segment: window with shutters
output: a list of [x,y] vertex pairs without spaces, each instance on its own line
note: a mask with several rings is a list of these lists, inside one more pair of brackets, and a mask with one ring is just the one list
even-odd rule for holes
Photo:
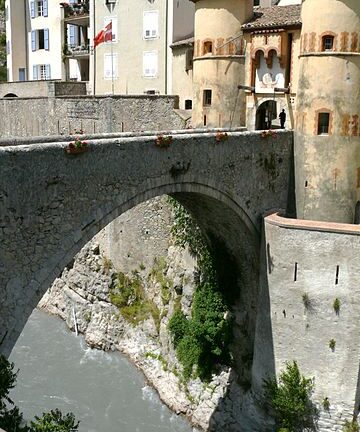
[[144,11],[143,24],[143,37],[146,39],[158,38],[158,11]]
[[40,64],[36,65],[33,65],[33,80],[49,80],[51,79],[50,64]]
[[79,33],[80,27],[78,26],[73,25],[69,25],[67,34],[68,36],[68,44],[70,48],[73,48],[78,46],[79,44]]
[[49,29],[41,29],[39,30],[33,30],[31,33],[31,43],[32,51],[40,50],[42,49],[49,50]]
[[113,17],[108,17],[104,19],[104,29],[111,21],[112,23],[112,41],[115,42],[117,41],[117,33],[118,35],[117,26],[117,18]]
[[39,65],[39,70],[40,78],[38,79],[42,80],[46,80],[47,75],[46,72],[46,65]]
[[35,18],[41,16],[47,17],[48,15],[48,0],[37,0],[35,1],[31,1],[30,4],[31,18]]
[[104,78],[107,79],[112,79],[117,78],[118,74],[118,58],[116,53],[112,53],[114,54],[104,54]]
[[143,55],[143,75],[146,77],[155,77],[157,74],[157,54],[156,50],[151,52],[144,52]]

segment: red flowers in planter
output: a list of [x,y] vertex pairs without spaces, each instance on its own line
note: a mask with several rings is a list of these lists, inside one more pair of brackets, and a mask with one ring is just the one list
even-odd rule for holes
[[270,138],[268,137],[276,138],[277,134],[276,131],[272,130],[268,130],[266,131],[262,131],[261,133],[261,137],[264,138]]
[[66,153],[71,154],[75,154],[84,153],[88,149],[87,145],[89,144],[85,141],[82,141],[78,138],[76,138],[74,142],[69,143],[68,147],[65,149]]
[[155,141],[155,145],[158,147],[163,148],[168,148],[170,145],[173,139],[171,135],[167,136],[163,135],[158,135]]
[[215,138],[217,143],[224,141],[226,141],[228,138],[228,134],[226,132],[222,132],[218,131]]

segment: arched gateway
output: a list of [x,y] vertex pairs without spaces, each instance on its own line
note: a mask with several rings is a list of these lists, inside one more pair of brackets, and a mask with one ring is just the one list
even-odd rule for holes
[[[246,351],[252,356],[259,310],[260,238],[262,215],[271,209],[286,207],[292,154],[292,133],[280,132],[276,140],[264,138],[258,133],[233,132],[217,140],[215,133],[174,133],[169,147],[158,147],[155,136],[110,136],[88,140],[86,153],[74,155],[65,153],[69,142],[38,142],[20,141],[13,143],[0,142],[0,244],[0,352],[9,354],[29,316],[49,286],[76,254],[91,238],[116,217],[145,200],[164,194],[170,194],[182,203],[195,217],[213,250],[223,287],[235,291],[237,302],[246,315],[247,339],[243,341],[247,346]],[[243,338],[239,329],[238,339]]]

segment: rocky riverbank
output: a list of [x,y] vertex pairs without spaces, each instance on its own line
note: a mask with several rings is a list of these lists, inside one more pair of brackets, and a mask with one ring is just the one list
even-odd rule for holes
[[[57,279],[39,304],[41,308],[64,319],[69,327],[82,333],[90,347],[105,350],[118,350],[125,354],[142,370],[149,382],[158,392],[161,398],[174,412],[184,414],[196,428],[205,431],[254,431],[253,421],[259,422],[259,415],[253,404],[253,397],[249,392],[245,394],[237,383],[237,376],[231,368],[225,366],[205,384],[197,378],[186,381],[182,378],[182,369],[176,358],[168,330],[168,324],[175,307],[180,306],[185,315],[190,316],[194,290],[195,262],[187,251],[171,244],[170,237],[171,215],[164,199],[150,201],[123,215],[116,224],[100,234],[81,251]],[[120,313],[116,288],[120,283],[130,291],[127,305]],[[122,252],[110,244],[112,238],[127,231],[132,241],[122,240]],[[157,251],[150,240],[159,237],[163,238]],[[167,240],[163,241],[164,231],[167,231]]]

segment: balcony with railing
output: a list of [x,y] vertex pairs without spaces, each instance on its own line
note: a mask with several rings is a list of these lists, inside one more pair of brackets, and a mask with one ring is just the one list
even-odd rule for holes
[[90,45],[86,44],[77,45],[69,44],[70,45],[65,45],[64,48],[63,53],[65,57],[72,58],[79,58],[77,59],[84,58],[88,58],[90,53]]
[[64,2],[60,3],[61,6],[64,10],[64,20],[66,24],[72,24],[82,26],[89,26],[89,0],[82,0],[84,1],[79,1],[75,3],[68,3]]

